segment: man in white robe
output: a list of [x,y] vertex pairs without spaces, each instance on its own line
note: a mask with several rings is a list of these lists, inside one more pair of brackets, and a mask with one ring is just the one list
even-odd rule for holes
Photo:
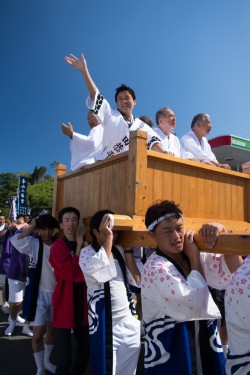
[[98,155],[102,149],[103,127],[96,118],[90,110],[87,117],[88,123],[91,129],[88,135],[84,135],[74,132],[73,127],[70,122],[66,125],[64,122],[62,125],[62,132],[70,138],[71,164],[71,170],[74,171],[86,165],[92,164],[98,159]]
[[92,79],[88,70],[86,60],[82,54],[79,59],[72,54],[64,58],[66,62],[74,67],[82,73],[86,85],[89,91],[89,96],[87,100],[87,107],[92,110],[98,120],[102,123],[104,128],[103,139],[103,144],[102,151],[100,155],[101,160],[128,150],[129,146],[129,132],[140,129],[147,132],[147,143],[148,149],[160,152],[164,152],[161,141],[154,131],[149,126],[139,119],[134,117],[132,113],[134,107],[136,103],[136,99],[134,91],[129,87],[125,85],[121,85],[116,91],[115,99],[117,107],[117,110],[112,109],[109,104],[100,92]]
[[205,137],[211,132],[212,126],[209,115],[205,113],[201,113],[194,116],[191,125],[191,130],[185,135],[181,139],[181,156],[185,159],[191,159],[210,165],[214,165],[223,168],[227,169],[231,169],[228,164],[223,164],[219,163],[212,151],[210,145]]
[[180,143],[178,138],[174,133],[173,135],[173,131],[176,126],[176,118],[174,112],[168,107],[163,107],[156,112],[156,121],[157,127],[158,128],[154,129],[156,133],[160,138],[164,147],[165,152],[169,154],[181,158]]

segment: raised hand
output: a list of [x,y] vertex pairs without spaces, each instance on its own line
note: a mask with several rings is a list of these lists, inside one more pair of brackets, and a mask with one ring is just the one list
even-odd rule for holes
[[73,128],[70,122],[68,122],[67,126],[64,122],[61,126],[62,131],[64,135],[65,135],[72,139],[73,135]]
[[81,54],[80,58],[78,58],[72,54],[69,54],[71,55],[65,57],[64,59],[68,64],[72,66],[78,70],[83,73],[86,72],[87,72],[87,64],[83,54]]
[[111,223],[111,219],[109,214],[105,214],[103,217],[103,218],[100,225],[99,230],[105,237],[111,235],[113,235],[113,233],[111,229],[110,228]]

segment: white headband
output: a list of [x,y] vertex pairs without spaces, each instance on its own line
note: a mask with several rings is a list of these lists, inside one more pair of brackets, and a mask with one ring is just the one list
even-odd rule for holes
[[152,231],[155,227],[157,225],[161,222],[171,217],[175,216],[175,217],[177,216],[181,218],[183,217],[183,214],[182,214],[178,212],[176,213],[168,213],[162,216],[161,216],[150,224],[147,229],[148,231]]

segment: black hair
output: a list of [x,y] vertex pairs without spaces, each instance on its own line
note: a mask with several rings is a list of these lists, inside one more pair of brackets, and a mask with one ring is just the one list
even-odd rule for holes
[[[169,213],[173,213],[176,214],[176,218],[180,218],[183,213],[179,207],[180,206],[173,201],[165,200],[163,201],[158,201],[147,209],[146,215],[145,218],[145,224],[147,228],[148,228],[150,224],[151,224],[160,217],[165,215]],[[155,228],[156,230],[157,224],[153,230],[154,232]]]
[[149,116],[145,115],[141,116],[138,118],[143,121],[145,123],[152,128],[153,128],[154,123],[153,122],[153,121]]
[[191,124],[191,128],[193,128],[198,121],[202,121],[205,116],[207,116],[207,114],[205,113],[200,113],[194,116],[192,121]]
[[93,232],[94,229],[98,230],[99,228],[104,215],[107,214],[114,214],[114,212],[110,210],[106,209],[105,210],[101,210],[95,213],[92,217],[90,221],[90,233],[93,240],[97,239],[96,238]]
[[80,218],[80,214],[79,210],[73,207],[66,207],[64,208],[59,212],[58,217],[59,219],[59,223],[62,223],[63,215],[67,213],[71,213],[71,212],[75,213],[78,219],[79,222]]
[[129,91],[129,92],[131,95],[134,101],[136,98],[136,97],[135,93],[133,89],[129,87],[124,84],[120,84],[122,85],[117,88],[116,89],[115,98],[115,102],[117,102],[117,97],[119,93],[126,90]]
[[49,214],[39,216],[36,220],[36,228],[39,229],[45,229],[49,228],[50,229],[59,228],[59,224],[57,220],[51,215]]

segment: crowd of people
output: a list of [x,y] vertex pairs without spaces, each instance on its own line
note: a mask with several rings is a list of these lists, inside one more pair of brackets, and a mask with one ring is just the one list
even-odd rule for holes
[[[139,354],[144,351],[144,374],[248,374],[250,357],[248,317],[250,277],[249,257],[244,260],[238,255],[226,255],[200,252],[193,238],[193,231],[185,230],[183,223],[183,213],[178,205],[171,201],[161,201],[150,206],[146,212],[145,223],[149,234],[155,241],[158,247],[146,251],[146,261],[138,252],[138,248],[116,246],[117,231],[113,229],[114,220],[112,210],[96,211],[90,222],[91,243],[85,242],[85,231],[81,225],[79,210],[73,207],[64,207],[59,214],[59,220],[48,214],[42,215],[21,226],[19,218],[17,223],[6,225],[4,216],[0,216],[0,220],[4,221],[0,228],[1,248],[1,283],[4,291],[6,277],[9,287],[2,309],[6,314],[6,304],[9,303],[9,326],[5,331],[5,336],[11,336],[20,317],[24,334],[32,336],[32,348],[38,375],[44,375],[46,370],[56,374],[84,374],[90,368],[92,374],[136,374]],[[225,296],[226,324],[228,335],[227,351],[223,350],[220,335],[221,313],[209,289],[226,290]],[[7,263],[11,264],[14,251],[26,257],[26,277],[21,280],[9,278]],[[226,228],[220,223],[208,223],[201,227],[200,232],[211,249],[215,244],[219,233],[226,233]],[[56,355],[56,363],[50,362],[53,348]],[[142,300],[142,312],[136,302],[136,296]],[[20,272],[24,271],[19,261]],[[131,293],[134,287],[137,294]],[[22,319],[19,314],[22,309]],[[29,325],[32,321],[32,331]]]
[[[46,370],[59,375],[84,375],[90,368],[92,375],[135,375],[137,370],[139,355],[143,353],[144,375],[174,374],[183,375],[245,375],[250,373],[250,330],[247,312],[250,305],[250,258],[243,259],[240,255],[223,255],[216,253],[201,253],[194,240],[194,232],[184,228],[183,213],[179,205],[172,201],[164,200],[151,205],[146,211],[145,224],[149,235],[156,243],[156,249],[123,247],[116,244],[118,232],[114,228],[114,213],[108,209],[99,211],[92,216],[89,226],[91,242],[86,242],[85,230],[81,222],[80,208],[66,206],[59,212],[58,220],[48,213],[35,218],[19,217],[15,223],[8,222],[0,213],[0,282],[3,293],[2,311],[9,314],[9,324],[5,331],[6,336],[14,335],[16,324],[23,324],[23,334],[32,337],[32,349],[37,369],[36,375],[44,375]],[[116,89],[115,100],[117,109],[113,109],[98,89],[90,75],[85,58],[68,55],[64,60],[82,73],[88,91],[87,106],[89,110],[87,119],[91,129],[88,135],[76,134],[70,122],[61,124],[63,133],[70,138],[71,169],[75,170],[128,150],[130,131],[141,129],[147,133],[147,147],[151,150],[230,170],[228,165],[218,163],[206,138],[212,127],[209,115],[203,112],[193,117],[190,130],[180,141],[175,134],[176,118],[174,112],[167,106],[156,111],[156,129],[148,116],[134,117],[133,110],[136,103],[136,93],[128,86],[122,85]],[[208,247],[214,248],[219,234],[228,231],[221,223],[213,222],[202,225],[199,231]],[[225,315],[214,295],[214,291],[222,292]],[[221,340],[222,324],[228,335]],[[52,350],[55,355],[55,364],[51,360]]]
[[173,110],[168,107],[164,107],[157,110],[155,117],[157,127],[153,127],[153,122],[151,118],[147,116],[142,116],[139,118],[134,117],[133,110],[136,103],[136,96],[133,89],[123,84],[116,89],[115,100],[117,109],[113,109],[101,93],[94,82],[89,72],[86,61],[83,55],[78,58],[72,54],[65,57],[65,61],[83,74],[82,75],[89,93],[86,104],[89,110],[87,119],[91,129],[89,135],[83,135],[74,132],[71,123],[66,124],[62,124],[62,132],[70,138],[71,162],[71,170],[75,170],[96,161],[105,159],[112,156],[128,150],[129,144],[129,132],[140,129],[147,133],[147,144],[148,148],[154,151],[161,152],[177,157],[191,160],[213,166],[230,169],[228,164],[219,163],[212,151],[206,137],[210,133],[212,126],[209,115],[205,113],[200,113],[195,115],[191,123],[191,130],[179,140],[174,131],[176,124],[176,118]]

